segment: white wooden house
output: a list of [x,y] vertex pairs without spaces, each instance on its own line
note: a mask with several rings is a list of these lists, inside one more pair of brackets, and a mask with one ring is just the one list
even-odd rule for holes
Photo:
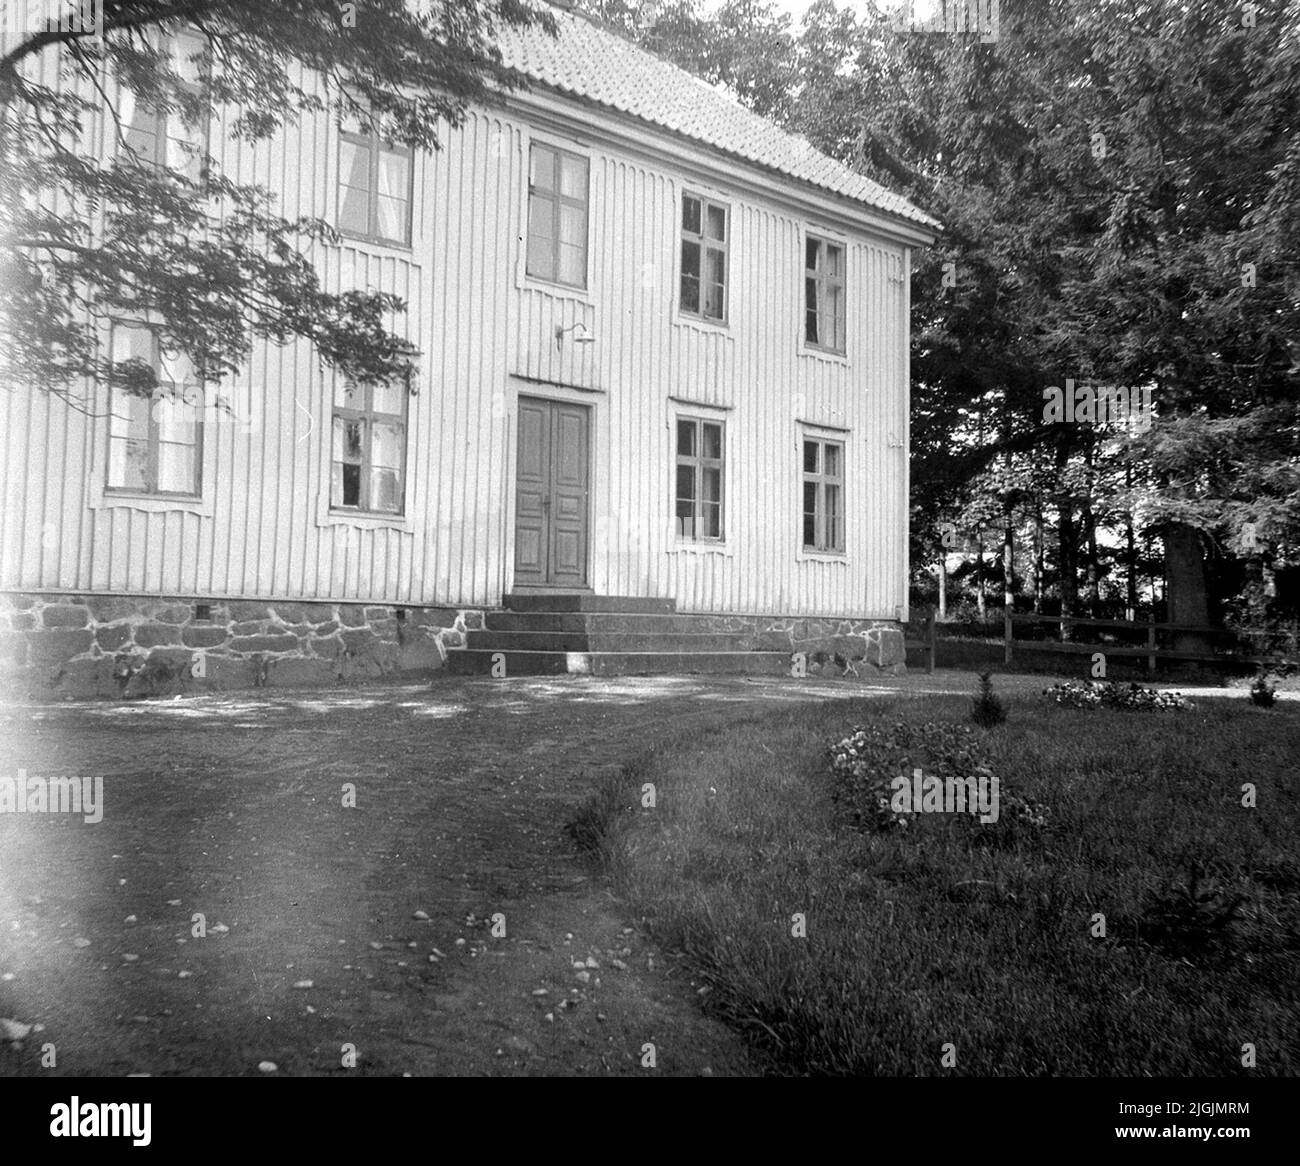
[[[601,670],[600,634],[656,632],[659,638],[602,645],[646,654],[619,667],[668,666],[650,653],[687,652],[717,668],[756,662],[842,637],[878,667],[899,664],[907,598],[909,265],[912,248],[932,242],[938,224],[904,200],[747,111],[715,89],[573,14],[557,10],[558,39],[537,31],[503,33],[503,55],[534,82],[444,134],[444,150],[412,156],[321,113],[254,147],[229,139],[226,110],[212,110],[208,147],[228,174],[271,186],[287,216],[318,215],[338,225],[345,243],[312,253],[327,287],[394,291],[409,305],[400,325],[423,354],[413,391],[352,391],[303,344],[257,347],[237,382],[191,396],[195,409],[136,407],[88,384],[91,417],[46,394],[0,394],[4,503],[0,515],[0,607],[8,674],[39,690],[140,691],[145,677],[222,685],[301,682],[439,665],[460,647],[538,649],[523,665]],[[521,611],[657,616],[661,623],[523,622],[495,615],[506,605]],[[123,321],[104,342],[161,361],[166,376],[184,384],[187,370],[155,351],[149,332]],[[167,156],[171,128],[129,110],[137,147]],[[102,118],[92,148],[115,148]]]

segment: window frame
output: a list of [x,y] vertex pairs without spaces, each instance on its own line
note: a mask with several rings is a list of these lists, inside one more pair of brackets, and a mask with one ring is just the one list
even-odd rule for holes
[[[161,384],[148,399],[124,392],[108,384],[108,416],[105,469],[103,493],[105,497],[192,501],[203,501],[205,441],[202,400],[203,384],[201,380],[185,382],[164,381],[162,377],[162,348],[157,326],[130,320],[115,320],[109,327],[109,353],[113,352],[114,335],[119,328],[147,331],[151,338],[150,366]],[[177,399],[195,411],[194,426],[192,491],[166,491],[157,489],[160,440],[156,404],[164,398]],[[147,458],[144,487],[112,484],[114,440],[113,425],[116,404],[120,398],[148,403]],[[192,388],[196,399],[188,400]]]
[[[338,127],[338,143],[336,152],[337,170],[334,184],[335,206],[335,222],[340,235],[346,238],[375,245],[409,250],[413,247],[414,229],[415,152],[413,147],[394,145],[379,133],[376,115],[362,112],[355,115],[367,128],[356,130],[345,128],[341,115]],[[403,155],[407,161],[407,179],[405,197],[404,237],[399,239],[385,236],[378,232],[379,162],[384,153]],[[345,144],[365,149],[368,157],[367,184],[367,230],[360,232],[343,224],[343,194],[345,185],[342,156]]]
[[[524,224],[523,271],[526,279],[575,292],[588,292],[590,283],[591,189],[591,158],[587,155],[552,142],[533,138],[529,141],[526,162]],[[561,279],[561,230],[562,214],[564,206],[581,207],[583,214],[582,267],[582,282],[574,283]],[[549,257],[553,265],[554,275],[540,274],[530,269],[530,228],[534,197],[551,204],[552,246]],[[584,172],[584,195],[581,202],[562,193],[562,182],[558,178],[565,158],[581,162]],[[551,190],[535,187],[532,180],[534,153],[537,149],[546,151],[554,155],[557,186]]]
[[[799,450],[800,485],[799,498],[799,544],[801,555],[845,558],[847,554],[846,459],[848,442],[843,438],[805,432],[800,435]],[[825,527],[827,515],[826,486],[838,487],[839,509],[839,545],[827,545]],[[814,541],[812,545],[805,541],[805,524],[807,515],[804,500],[808,483],[816,485],[814,517]],[[839,475],[829,475],[825,469],[825,452],[828,446],[839,450]],[[817,469],[811,472],[805,467],[806,450],[809,443],[818,446]]]
[[[188,29],[158,34],[157,49],[176,68],[175,46],[187,40],[201,42],[200,79],[196,82],[181,80],[182,87],[194,96],[200,98],[204,106],[204,115],[193,127],[195,133],[201,135],[201,141],[195,143],[200,151],[200,168],[197,177],[181,174],[201,188],[206,188],[210,156],[212,111],[210,92],[213,58],[212,39],[200,30]],[[127,151],[137,158],[159,169],[172,170],[167,157],[167,145],[174,135],[170,131],[177,123],[188,130],[190,126],[178,111],[155,111],[135,98],[137,114],[141,108],[148,110],[155,123],[152,156],[147,156],[126,142],[132,126],[118,123],[117,152]]]
[[[730,203],[689,189],[683,189],[679,204],[677,242],[677,264],[678,268],[677,297],[678,314],[691,321],[722,327],[729,326],[731,301],[730,262],[733,226]],[[706,314],[705,277],[709,249],[721,252],[723,264],[722,295],[722,312],[719,317]],[[686,307],[683,291],[687,277],[684,260],[684,246],[689,243],[699,248],[700,273],[695,278],[698,284],[698,306],[695,311]],[[724,215],[725,239],[720,241],[707,236],[708,213],[711,208],[721,210]],[[688,231],[685,222],[685,205],[688,198],[700,203],[700,229],[698,233]]]
[[[818,352],[843,357],[847,355],[847,283],[848,248],[845,242],[809,229],[803,236],[802,258],[803,276],[803,342],[806,347]],[[819,305],[827,287],[838,287],[840,294],[839,309],[833,320],[838,336],[838,345],[825,343],[821,338],[823,333],[820,324],[828,314],[819,307],[810,307],[808,301],[808,283],[814,282]],[[824,260],[830,248],[836,248],[840,252],[841,274],[833,279],[825,272]],[[807,250],[810,243],[817,245],[818,268],[807,267]],[[809,336],[808,321],[810,313],[818,317],[818,340],[812,340]]]
[[[378,411],[373,408],[374,385],[352,385],[342,382],[345,397],[352,392],[363,392],[364,407],[357,408],[331,400],[328,445],[328,487],[329,513],[337,518],[345,516],[400,521],[407,518],[408,450],[410,403],[410,380],[398,386],[402,404],[401,415]],[[373,469],[371,458],[373,441],[371,428],[377,423],[400,424],[398,443],[402,455],[396,492],[400,504],[396,510],[377,510],[370,506],[371,477]],[[335,424],[338,419],[360,421],[362,425],[362,450],[360,463],[336,460],[334,453]],[[360,503],[351,507],[336,499],[334,488],[334,467],[339,465],[358,464],[360,468]]]
[[[722,546],[727,543],[727,429],[725,419],[705,416],[687,412],[679,412],[674,415],[673,436],[672,518],[674,535],[677,542],[689,545]],[[719,534],[715,536],[698,533],[702,528],[705,502],[702,492],[705,468],[717,468],[719,475],[718,520]],[[688,535],[682,531],[677,510],[681,499],[678,492],[678,472],[684,464],[695,470],[695,494],[691,519],[693,533]],[[707,458],[704,454],[703,434],[705,425],[717,427],[719,456],[715,458]],[[691,423],[695,428],[694,455],[685,455],[680,452],[680,426]]]

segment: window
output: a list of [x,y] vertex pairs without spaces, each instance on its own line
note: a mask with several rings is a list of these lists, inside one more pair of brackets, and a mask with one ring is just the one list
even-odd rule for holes
[[683,539],[722,541],[723,534],[723,424],[718,422],[682,418],[677,421],[675,496],[676,534]]
[[404,508],[407,387],[403,384],[349,385],[340,379],[333,413],[331,503],[333,509],[401,516]]
[[844,250],[842,246],[809,235],[806,240],[805,248],[806,344],[840,353],[845,353],[845,331]]
[[362,120],[350,119],[341,126],[339,156],[338,225],[343,234],[375,242],[408,246],[411,238],[413,150],[383,140],[373,117]]
[[109,448],[107,489],[132,493],[195,497],[200,494],[202,427],[197,414],[199,387],[190,362],[181,354],[170,355],[162,351],[156,333],[144,325],[114,325],[111,337],[111,357],[114,362],[139,361],[151,368],[161,383],[151,400],[113,387],[110,392]]
[[141,161],[173,171],[196,183],[202,182],[205,176],[208,145],[207,77],[210,60],[206,38],[196,34],[182,33],[162,38],[161,45],[171,69],[179,75],[183,92],[194,98],[195,110],[203,109],[191,122],[181,111],[160,111],[142,102],[128,86],[122,87],[118,109],[123,142]]
[[534,143],[530,155],[526,272],[528,276],[577,288],[587,287],[588,180],[589,164],[586,158],[550,146]]
[[688,194],[683,196],[682,211],[681,274],[680,308],[682,313],[710,320],[725,321],[727,317],[727,279],[729,234],[728,225],[728,207]]
[[843,444],[807,438],[803,443],[803,546],[805,550],[836,553],[844,553],[843,491]]

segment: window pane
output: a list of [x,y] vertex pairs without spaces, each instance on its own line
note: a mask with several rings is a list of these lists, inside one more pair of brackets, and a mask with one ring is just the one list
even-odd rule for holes
[[587,232],[587,217],[584,209],[566,205],[562,205],[560,209],[560,238],[563,243],[585,247]]
[[584,248],[562,244],[560,250],[560,265],[559,282],[576,287],[586,287],[586,257]]
[[365,389],[349,382],[343,376],[335,379],[335,388],[334,403],[347,409],[361,409],[365,407]]
[[112,487],[145,491],[147,487],[148,441],[122,440],[113,437],[110,441],[108,485]]
[[803,544],[807,547],[816,547],[816,516],[817,484],[813,482],[804,482],[803,520]]
[[702,526],[701,537],[722,539],[721,516],[721,506],[706,503],[703,507],[702,516]]
[[357,234],[367,234],[370,228],[369,217],[370,151],[350,141],[343,140],[340,145],[340,204],[339,213],[341,229]]
[[837,278],[841,278],[843,274],[843,247],[833,246],[827,245],[827,260],[826,267],[828,275]]
[[538,145],[533,145],[531,154],[530,184],[535,188],[546,191],[553,191],[555,187],[555,170],[556,156],[554,151]]
[[157,155],[157,137],[161,129],[160,119],[152,110],[138,99],[134,92],[122,85],[119,100],[119,114],[124,128],[123,135],[126,145],[136,152],[142,161],[155,162]]
[[805,441],[804,446],[804,470],[808,473],[817,473],[819,468],[819,443],[814,441]]
[[696,491],[695,468],[690,465],[678,465],[677,470],[677,497],[679,501],[694,501],[696,497]]
[[725,316],[725,291],[721,284],[711,283],[706,285],[704,315],[709,318],[722,320]]
[[403,415],[403,400],[406,390],[404,385],[398,382],[387,382],[373,385],[371,389],[371,409],[375,412],[399,416]]
[[587,160],[569,156],[563,156],[561,170],[561,192],[565,197],[587,201]]
[[336,461],[357,463],[361,460],[362,440],[362,422],[355,420],[336,417],[334,423],[334,447],[333,456]]
[[684,195],[683,202],[683,230],[696,235],[701,234],[701,204],[699,199]]
[[813,344],[821,343],[820,339],[818,323],[818,316],[815,310],[809,309],[806,313],[806,338],[808,343]]
[[168,48],[172,67],[186,84],[197,87],[203,83],[204,57],[206,49],[206,38],[187,34],[180,34],[171,38]]
[[400,490],[400,475],[396,469],[377,468],[372,470],[371,479],[371,493],[370,506],[372,510],[388,513],[399,513],[401,509]]
[[693,457],[695,453],[696,422],[687,420],[679,420],[677,426],[677,451],[679,455]]
[[112,398],[110,422],[110,435],[114,438],[121,438],[147,442],[149,430],[149,414],[150,402],[140,397],[119,392],[114,392]]
[[684,274],[682,278],[681,295],[681,307],[683,311],[698,314],[700,309],[700,285],[697,277]]
[[828,330],[828,343],[839,351],[845,347],[844,318],[844,299],[842,287],[833,286],[827,289],[827,305],[826,309]]
[[158,478],[157,489],[162,492],[188,494],[196,493],[196,446],[161,442],[158,447]]
[[402,459],[402,426],[377,422],[372,424],[371,432],[372,436],[371,461],[372,467],[385,469],[400,470]]
[[825,522],[826,549],[837,550],[842,549],[842,540],[840,502],[840,489],[838,485],[826,484],[824,492],[826,513]]
[[702,472],[702,500],[706,503],[721,503],[722,473],[720,469],[705,467]]
[[699,244],[683,240],[682,247],[682,272],[684,277],[688,276],[698,279],[700,272],[700,257],[701,249]]
[[818,256],[820,248],[819,240],[811,238],[806,239],[805,256],[805,261],[806,269],[810,271],[815,271],[818,266]]
[[825,447],[825,465],[824,474],[828,477],[838,478],[841,474],[841,461],[842,447],[828,443]]
[[726,208],[710,205],[707,209],[707,234],[709,238],[721,241],[726,241]]
[[527,274],[541,279],[556,280],[554,242],[548,237],[530,233],[527,248]]
[[722,459],[722,429],[720,425],[706,423],[702,425],[703,433],[703,457],[711,459]]
[[405,243],[409,238],[409,225],[410,217],[409,204],[404,200],[399,200],[381,196],[376,203],[377,218],[376,231],[380,238]]
[[195,410],[193,406],[182,399],[178,399],[169,395],[158,396],[152,404],[152,413],[157,426],[159,440],[167,443],[192,444],[196,441]]
[[170,352],[163,350],[159,351],[160,365],[158,372],[160,381],[178,386],[196,384],[198,380],[192,361],[184,352],[178,349]]
[[136,358],[153,368],[154,362],[154,346],[153,335],[150,329],[144,327],[129,325],[114,325],[112,332],[112,360],[116,363]]
[[707,265],[706,278],[721,285],[725,283],[726,262],[725,253],[717,249],[709,248],[707,252]]
[[339,474],[340,504],[344,506],[360,507],[360,494],[361,466],[354,464],[343,464],[335,468]]

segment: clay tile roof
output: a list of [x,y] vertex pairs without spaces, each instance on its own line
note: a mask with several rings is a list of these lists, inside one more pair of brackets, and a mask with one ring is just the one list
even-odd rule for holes
[[497,39],[505,62],[541,85],[620,112],[816,188],[855,201],[926,228],[941,229],[939,222],[905,199],[817,150],[811,143],[776,126],[702,80],[571,12],[553,11],[559,34],[555,38],[537,28],[501,27]]

